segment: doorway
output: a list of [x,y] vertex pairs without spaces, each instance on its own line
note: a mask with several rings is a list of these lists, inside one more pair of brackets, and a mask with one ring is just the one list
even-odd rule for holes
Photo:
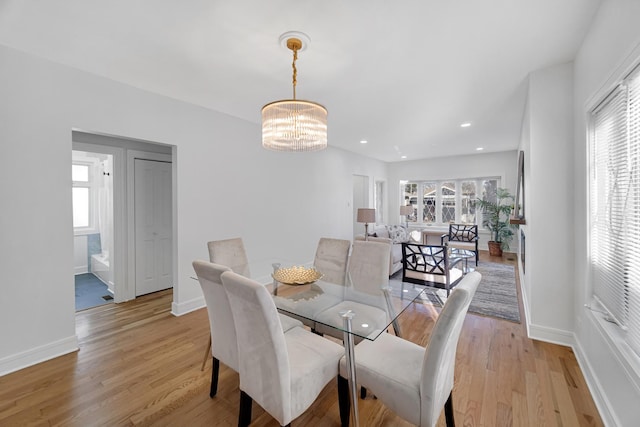
[[[164,284],[161,289],[171,288],[174,282],[173,273],[175,263],[173,246],[174,234],[173,216],[175,200],[173,192],[175,176],[173,168],[174,146],[126,138],[88,133],[83,131],[73,130],[73,150],[109,154],[113,156],[112,190],[113,228],[111,247],[109,251],[109,267],[112,274],[114,303],[131,300],[144,293],[153,292],[152,288],[141,286],[141,290],[137,290],[137,266],[143,262],[163,267],[163,270],[156,270],[156,276],[162,278]],[[163,170],[155,185],[165,190],[161,196],[162,202],[146,212],[157,215],[165,227],[161,230],[150,230],[149,234],[157,233],[160,244],[155,246],[165,249],[157,251],[153,249],[148,253],[157,255],[159,259],[150,256],[139,258],[141,254],[135,249],[140,245],[153,245],[152,241],[136,240],[136,208],[140,211],[139,199],[148,196],[146,186],[141,186],[136,190],[136,164],[147,164],[158,164]],[[137,178],[145,180],[144,173]]]
[[72,196],[73,210],[75,306],[78,311],[112,302],[114,297],[113,265],[110,258],[113,253],[113,167],[114,155],[106,153],[72,150]]

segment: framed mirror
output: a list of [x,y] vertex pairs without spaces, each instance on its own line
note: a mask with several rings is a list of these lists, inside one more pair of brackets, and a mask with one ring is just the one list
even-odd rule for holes
[[524,178],[524,151],[520,150],[518,158],[517,181],[516,196],[514,200],[514,207],[510,221],[511,224],[525,224],[525,200],[524,193],[525,189]]

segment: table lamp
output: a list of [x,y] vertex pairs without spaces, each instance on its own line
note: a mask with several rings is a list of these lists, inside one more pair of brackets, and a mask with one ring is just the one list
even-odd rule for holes
[[358,208],[357,213],[357,223],[364,223],[365,229],[365,241],[369,240],[368,239],[368,223],[375,223],[375,209],[371,208]]
[[413,213],[413,208],[410,204],[405,206],[400,206],[400,215],[404,217],[405,223],[405,227],[409,228],[408,227],[408,219],[407,217]]

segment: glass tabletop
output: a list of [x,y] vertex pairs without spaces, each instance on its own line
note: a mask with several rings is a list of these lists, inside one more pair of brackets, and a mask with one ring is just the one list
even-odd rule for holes
[[[312,268],[311,263],[301,264],[274,258],[232,267],[234,272],[250,278],[266,286],[270,291],[277,309],[283,314],[296,318],[316,330],[327,328],[340,332],[346,332],[363,339],[374,340],[391,326],[397,327],[397,320],[406,309],[413,304],[425,305],[435,310],[444,304],[436,289],[398,280],[390,279],[384,283],[374,286],[370,284],[355,286],[348,275],[345,285],[331,283],[321,279],[305,284],[287,284],[279,282],[272,277],[278,269],[296,267]],[[348,313],[351,317],[350,330],[347,331],[343,316]]]
[[[398,280],[390,280],[376,292],[360,291],[350,284],[340,285],[319,280],[313,283],[302,285],[277,284],[278,293],[273,298],[276,306],[281,313],[314,323],[316,331],[322,326],[344,332],[346,331],[360,338],[374,340],[395,322],[406,309],[413,304],[427,305],[433,308],[442,306],[442,302],[435,289],[402,282]],[[346,312],[351,314],[351,330],[347,331],[343,316]]]

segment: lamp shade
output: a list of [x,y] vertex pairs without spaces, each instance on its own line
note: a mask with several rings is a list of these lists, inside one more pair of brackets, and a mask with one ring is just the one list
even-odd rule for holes
[[413,207],[410,205],[406,205],[408,206],[400,206],[400,215],[403,216],[411,215],[413,212]]
[[371,208],[358,208],[357,213],[357,222],[360,223],[375,223],[375,209]]

